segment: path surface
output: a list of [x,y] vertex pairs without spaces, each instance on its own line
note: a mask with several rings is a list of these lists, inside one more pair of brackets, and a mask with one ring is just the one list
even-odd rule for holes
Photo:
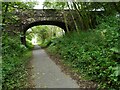
[[32,73],[34,74],[33,77],[33,79],[34,77],[33,82],[35,86],[35,88],[79,88],[78,83],[77,85],[76,81],[75,81],[70,78],[71,77],[67,75],[62,72],[61,71],[59,67],[50,59],[43,49],[39,49],[41,48],[37,46],[36,45],[34,51],[33,49],[33,53],[32,66],[33,66]]

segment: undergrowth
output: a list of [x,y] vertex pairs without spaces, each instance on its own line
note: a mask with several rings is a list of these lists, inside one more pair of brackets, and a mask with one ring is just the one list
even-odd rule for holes
[[48,47],[48,51],[53,54],[59,54],[65,63],[66,63],[77,71],[79,72],[77,73],[83,74],[91,80],[96,82],[99,84],[98,89],[117,90],[119,90],[120,88],[120,49],[118,44],[120,39],[120,28],[118,23],[120,23],[120,19],[117,17],[113,16],[109,16],[101,19],[100,20],[99,24],[96,29],[87,31],[80,31],[79,35],[77,32],[73,32],[68,35],[66,34],[64,37],[53,40],[51,45]]
[[2,89],[5,90],[11,90],[16,88],[16,89],[20,88],[24,88],[28,86],[27,81],[27,77],[28,75],[26,67],[27,63],[30,58],[32,54],[30,50],[23,45],[21,44],[20,39],[19,37],[15,35],[11,36],[7,34],[4,31],[2,34]]

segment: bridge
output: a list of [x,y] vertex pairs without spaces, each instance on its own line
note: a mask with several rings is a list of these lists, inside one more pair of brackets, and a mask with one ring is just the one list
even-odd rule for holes
[[[23,29],[24,27],[24,31],[25,33],[27,29],[33,26],[40,25],[54,25],[59,27],[65,30],[66,32],[67,30],[67,26],[69,30],[70,28],[74,27],[73,19],[71,15],[72,14],[76,13],[72,11],[70,15],[70,13],[69,10],[63,10],[47,9],[31,9],[33,10],[28,10],[16,12],[16,13],[20,19],[22,26]],[[78,17],[73,18],[76,19],[74,18],[78,19]],[[72,27],[70,26],[73,25]]]
[[77,14],[75,10],[63,10],[47,9],[31,9],[29,10],[23,10],[15,11],[15,15],[17,15],[19,19],[20,23],[19,25],[14,25],[15,29],[16,31],[16,29],[20,31],[22,33],[21,40],[23,44],[26,44],[26,35],[25,35],[27,30],[32,27],[34,26],[41,25],[54,25],[59,27],[63,29],[64,29],[65,32],[74,30],[76,29],[76,25],[75,23],[76,21],[78,25],[79,24],[80,27],[82,25],[82,21],[79,20],[79,17],[78,12]]

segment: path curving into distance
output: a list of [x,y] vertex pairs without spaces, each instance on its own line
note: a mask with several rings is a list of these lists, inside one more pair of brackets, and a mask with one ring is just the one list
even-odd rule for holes
[[34,88],[79,88],[79,87],[75,80],[74,80],[69,76],[63,73],[60,69],[49,57],[43,49],[39,49],[41,48],[39,46],[35,46],[35,49],[33,51],[33,57],[31,63],[33,68],[32,69],[33,78],[33,82],[35,86]]

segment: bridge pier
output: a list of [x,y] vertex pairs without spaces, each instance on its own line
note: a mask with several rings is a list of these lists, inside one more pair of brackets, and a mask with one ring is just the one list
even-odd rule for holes
[[27,36],[23,35],[19,38],[21,38],[21,43],[26,46],[26,37]]

